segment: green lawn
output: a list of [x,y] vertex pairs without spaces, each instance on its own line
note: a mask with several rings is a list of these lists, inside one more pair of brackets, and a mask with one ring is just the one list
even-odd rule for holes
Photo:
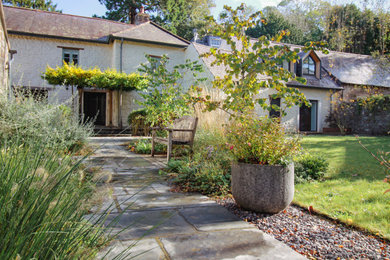
[[[329,170],[326,176],[326,180],[322,182],[318,182],[301,184],[296,185],[296,190],[294,202],[305,207],[312,206],[316,210],[329,216],[350,224],[356,225],[388,238],[390,238],[390,193],[382,194],[386,189],[390,188],[390,185],[383,182],[385,176],[385,172],[378,162],[360,146],[355,137],[351,136],[308,136],[303,138],[303,146],[310,152],[324,154],[330,164]],[[360,140],[372,151],[382,150],[390,151],[390,137],[360,137]]]

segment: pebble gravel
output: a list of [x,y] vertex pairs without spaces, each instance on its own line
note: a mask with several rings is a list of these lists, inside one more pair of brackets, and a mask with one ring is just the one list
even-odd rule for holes
[[278,240],[283,242],[299,253],[310,259],[389,259],[390,255],[390,243],[373,235],[360,231],[310,213],[310,212],[299,207],[291,206],[279,213],[273,215],[256,213],[242,209],[236,204],[232,198],[225,198],[223,199],[216,199],[218,203],[225,207],[245,221],[253,223],[261,230],[269,234]]

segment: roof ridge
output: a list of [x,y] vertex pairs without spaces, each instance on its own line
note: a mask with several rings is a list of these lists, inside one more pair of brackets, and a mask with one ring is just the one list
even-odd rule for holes
[[128,31],[130,31],[136,28],[139,28],[144,25],[150,23],[150,21],[137,25],[133,26],[129,28],[127,28],[123,30],[121,30],[117,32],[116,32],[112,34],[117,34],[122,33]]
[[153,25],[161,30],[162,30],[171,35],[188,44],[188,45],[192,43],[191,42],[175,34],[164,28],[156,23],[152,21],[149,21],[149,23]]
[[98,20],[107,22],[125,25],[133,27],[134,27],[138,26],[134,24],[129,24],[117,21],[111,20],[106,19],[97,17],[91,17],[76,15],[72,14],[62,13],[52,11],[48,11],[44,10],[34,9],[22,7],[11,6],[7,5],[3,5],[3,8],[8,8],[19,9],[27,11],[38,12],[51,14],[68,16],[82,18],[94,20]]
[[362,56],[374,58],[373,57],[372,55],[362,54],[355,53],[345,52],[339,51],[329,50],[330,53],[335,53],[344,54],[358,56]]

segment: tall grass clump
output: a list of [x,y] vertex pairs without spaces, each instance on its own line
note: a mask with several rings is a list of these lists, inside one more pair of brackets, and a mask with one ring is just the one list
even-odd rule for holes
[[81,259],[92,258],[108,241],[105,235],[101,217],[95,216],[94,221],[87,221],[84,217],[89,207],[89,200],[94,193],[95,185],[82,171],[80,166],[81,162],[74,159],[69,151],[85,141],[91,132],[90,126],[81,124],[69,114],[60,106],[45,104],[28,98],[15,101],[0,100],[0,255],[0,259]]
[[98,248],[105,242],[102,230],[83,219],[86,212],[87,201],[93,195],[93,184],[81,178],[78,166],[69,155],[59,155],[58,150],[54,150],[49,146],[35,142],[27,144],[18,144],[3,140],[0,150],[0,232],[0,259],[41,259],[88,258],[93,256]]
[[30,97],[24,98],[20,93],[18,99],[10,100],[4,100],[0,101],[0,140],[11,140],[14,142],[25,143],[43,141],[60,149],[72,151],[79,149],[82,145],[86,143],[87,138],[93,134],[93,124],[90,122],[84,123],[80,123],[80,119],[73,113],[70,107],[64,104],[49,104],[45,102],[39,102]]

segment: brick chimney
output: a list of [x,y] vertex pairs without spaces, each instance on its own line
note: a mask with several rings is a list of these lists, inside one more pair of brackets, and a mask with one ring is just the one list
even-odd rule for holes
[[139,13],[136,14],[135,19],[135,24],[137,25],[145,23],[149,21],[150,19],[150,18],[149,14],[146,14],[143,6],[142,6]]

